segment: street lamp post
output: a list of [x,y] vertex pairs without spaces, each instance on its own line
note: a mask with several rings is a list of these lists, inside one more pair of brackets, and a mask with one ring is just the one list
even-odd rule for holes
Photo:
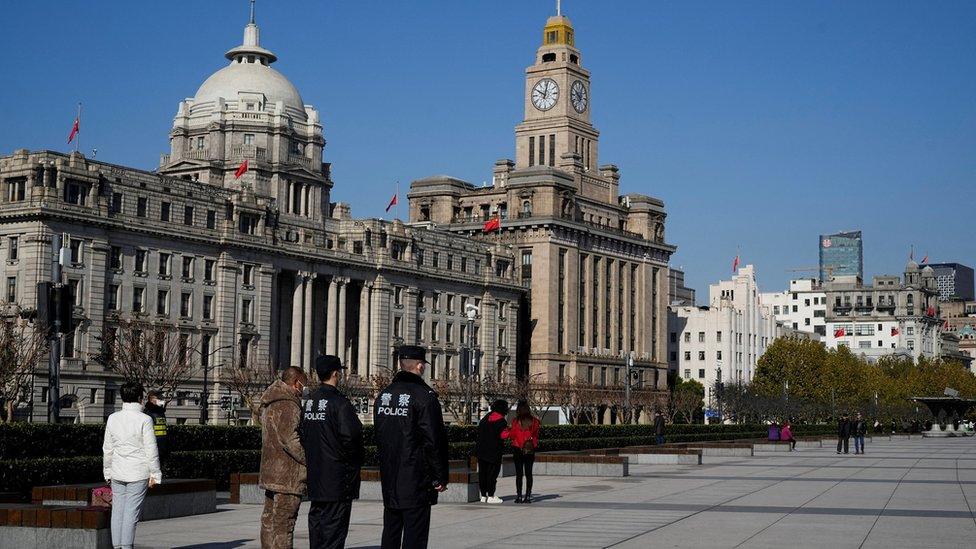
[[[192,350],[198,353],[201,359],[201,367],[203,371],[202,389],[200,402],[201,410],[201,424],[206,425],[209,420],[209,382],[208,375],[210,370],[214,368],[211,362],[211,357],[220,351],[231,347],[231,345],[225,345],[225,346],[217,348],[205,354],[200,350],[194,347]],[[206,364],[202,363],[205,356],[206,358]]]
[[472,384],[476,369],[477,360],[475,346],[476,342],[475,335],[475,320],[480,311],[478,307],[470,303],[465,305],[465,311],[468,327],[468,344],[469,350],[468,357],[469,363],[467,367],[466,392],[467,415],[470,422],[474,423],[473,412],[473,391]]

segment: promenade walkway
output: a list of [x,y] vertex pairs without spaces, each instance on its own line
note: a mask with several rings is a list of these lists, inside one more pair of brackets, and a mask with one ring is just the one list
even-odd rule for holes
[[[537,502],[531,505],[513,505],[514,479],[500,478],[499,487],[506,504],[440,504],[433,509],[431,548],[477,547],[640,548],[654,547],[761,548],[803,547],[856,548],[956,548],[976,546],[976,438],[879,441],[868,445],[867,455],[836,455],[831,447],[743,458],[708,458],[705,466],[631,466],[631,478],[537,477],[536,486]],[[221,549],[258,547],[260,507],[222,504],[217,514],[142,523],[137,532],[138,547],[171,547]],[[382,505],[377,502],[356,502],[347,547],[378,547],[382,523]],[[295,547],[307,547],[307,503],[300,514]]]

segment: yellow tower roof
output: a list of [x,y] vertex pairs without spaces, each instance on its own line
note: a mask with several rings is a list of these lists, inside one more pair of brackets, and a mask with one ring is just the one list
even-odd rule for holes
[[562,44],[570,46],[574,46],[574,33],[572,24],[568,17],[561,15],[548,17],[544,30],[543,41],[543,45],[549,45]]

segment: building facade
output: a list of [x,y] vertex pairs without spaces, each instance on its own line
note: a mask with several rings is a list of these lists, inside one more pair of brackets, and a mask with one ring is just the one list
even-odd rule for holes
[[776,320],[792,331],[813,334],[822,337],[826,335],[826,319],[827,297],[819,281],[815,279],[796,279],[790,281],[789,289],[783,292],[767,293],[761,293],[761,302],[770,308]]
[[[491,185],[481,187],[444,175],[413,181],[409,195],[410,220],[415,224],[432,224],[455,234],[465,234],[513,252],[519,279],[530,295],[526,303],[530,353],[525,374],[535,379],[552,382],[577,378],[603,385],[619,378],[630,356],[644,386],[666,389],[666,311],[668,299],[668,260],[676,248],[665,241],[665,208],[661,200],[638,194],[619,195],[620,172],[614,164],[599,164],[598,147],[599,133],[591,122],[590,75],[575,44],[575,32],[567,16],[549,17],[533,64],[526,69],[523,121],[515,127],[515,158],[496,161]],[[483,231],[484,222],[497,218],[501,228],[488,234]]]
[[710,402],[716,381],[748,383],[752,380],[758,360],[773,341],[782,334],[782,329],[772,312],[771,307],[763,303],[757,287],[754,266],[748,265],[740,268],[733,278],[709,286],[709,306],[673,306],[669,313],[668,335],[669,366],[681,379],[693,379],[702,383],[706,388],[705,403]]
[[861,231],[848,231],[820,236],[819,246],[820,281],[828,281],[838,278],[855,277],[858,281],[863,281],[863,244]]
[[974,294],[974,272],[972,268],[958,263],[934,263],[928,265],[935,273],[936,281],[939,292],[939,300],[943,302],[956,301],[976,301],[976,294]]
[[669,270],[669,306],[691,306],[695,305],[696,299],[696,293],[694,289],[685,286],[685,274],[682,270],[671,267]]
[[[100,422],[121,404],[114,395],[120,380],[91,359],[102,350],[102,340],[123,321],[132,320],[171,331],[195,369],[191,381],[170,399],[169,415],[179,422],[198,422],[201,408],[209,405],[212,421],[246,419],[245,408],[223,412],[214,402],[199,402],[206,371],[211,396],[230,395],[221,381],[228,370],[256,361],[278,369],[292,364],[309,370],[317,354],[338,354],[354,376],[369,377],[390,369],[394,348],[403,343],[417,343],[430,348],[430,377],[456,376],[459,347],[468,337],[463,311],[467,302],[480,307],[473,333],[493,376],[514,376],[521,358],[517,324],[526,291],[519,282],[515,251],[506,246],[433,227],[350,217],[348,205],[332,203],[330,165],[322,161],[325,141],[317,109],[305,104],[294,86],[271,66],[277,57],[262,46],[254,19],[245,28],[243,44],[226,53],[229,64],[207,79],[192,98],[180,102],[170,137],[170,149],[154,172],[88,160],[83,155],[21,150],[0,158],[0,246],[9,304],[29,311],[37,306],[37,282],[51,281],[52,234],[69,234],[62,280],[75,288],[77,329],[65,336],[61,368],[62,420]],[[48,398],[46,361],[39,366],[19,412],[42,419]]]

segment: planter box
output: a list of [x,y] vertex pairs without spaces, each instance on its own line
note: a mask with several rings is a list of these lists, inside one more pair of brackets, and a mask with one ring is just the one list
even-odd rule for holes
[[753,452],[789,452],[791,447],[790,442],[778,441],[769,441],[767,442],[759,442],[753,444]]
[[[583,476],[606,477],[624,477],[629,476],[629,459],[622,456],[608,455],[588,455],[580,453],[540,453],[536,455],[533,470],[533,474],[537,476]],[[511,456],[505,456],[503,460],[501,477],[509,477],[515,475],[514,463]]]
[[625,448],[620,450],[620,456],[628,459],[629,463],[645,465],[652,464],[695,465],[701,465],[703,453],[701,449],[682,448],[649,448],[638,447],[634,448]]
[[[216,512],[216,494],[215,481],[208,479],[171,479],[149,489],[143,505],[142,514],[142,521],[172,518],[211,513]],[[92,492],[95,488],[106,486],[104,482],[83,484],[35,487],[32,491],[32,503],[47,506],[69,506],[86,507],[92,504]]]
[[111,549],[110,517],[111,511],[106,508],[47,506],[28,504],[0,504],[0,549],[19,549],[35,547],[58,547],[84,549]]

